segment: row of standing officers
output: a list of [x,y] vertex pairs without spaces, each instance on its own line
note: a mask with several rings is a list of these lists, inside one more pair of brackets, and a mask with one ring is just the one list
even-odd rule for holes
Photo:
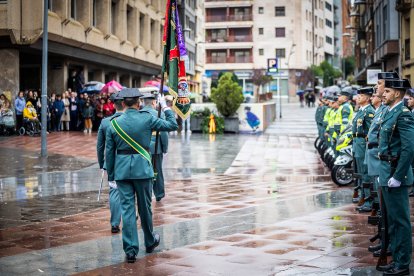
[[[123,248],[126,255],[126,261],[130,263],[135,262],[139,249],[135,204],[137,203],[138,211],[144,236],[144,240],[147,253],[151,253],[160,243],[160,236],[153,231],[153,225],[151,205],[153,191],[158,202],[165,196],[162,168],[163,155],[168,149],[168,131],[176,131],[178,127],[174,114],[163,96],[159,98],[159,107],[163,110],[159,118],[156,109],[156,100],[153,94],[141,94],[137,88],[126,88],[113,95],[113,99],[117,112],[111,117],[103,120],[98,132],[97,153],[100,168],[107,172],[110,189],[109,194],[111,217],[111,229],[112,233],[120,232],[119,225],[122,217],[123,226],[122,231]],[[157,131],[161,132],[157,143],[155,140]]]
[[[355,166],[355,173],[357,187],[354,189],[353,202],[358,204],[357,210],[361,212],[371,212],[371,216],[382,214],[388,225],[389,247],[384,249],[384,242],[374,246],[370,246],[369,250],[379,257],[381,250],[387,250],[393,261],[385,265],[378,265],[377,269],[384,272],[384,275],[410,275],[409,267],[412,255],[412,234],[410,216],[409,195],[413,195],[409,190],[413,183],[413,173],[412,169],[414,153],[414,116],[408,107],[414,110],[414,92],[408,80],[402,79],[395,72],[380,72],[378,76],[378,81],[375,87],[366,87],[358,89],[356,100],[357,111],[355,113],[351,101],[353,94],[350,88],[343,89],[338,95],[326,95],[317,110],[315,116],[318,128],[319,138],[335,150],[336,146],[336,139],[348,124],[352,124],[352,149]],[[404,99],[408,100],[408,104],[404,104]]]

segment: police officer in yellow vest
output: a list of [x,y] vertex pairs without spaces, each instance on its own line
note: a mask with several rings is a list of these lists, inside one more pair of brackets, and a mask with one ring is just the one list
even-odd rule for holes
[[[156,201],[161,201],[161,199],[165,197],[164,179],[163,172],[163,155],[168,152],[168,133],[164,131],[159,132],[157,147],[157,153],[155,153],[156,136],[156,132],[153,131],[151,140],[150,149],[151,154],[155,162],[156,170],[157,175],[153,184],[153,188],[154,194]],[[153,116],[158,117],[158,111],[156,110],[157,106],[156,95],[152,93],[145,93],[141,98],[143,102],[144,106],[141,110],[149,111]],[[166,117],[162,111],[161,114],[161,118],[163,119]]]
[[357,94],[358,94],[356,102],[359,107],[352,122],[352,130],[354,139],[353,142],[353,156],[356,163],[357,171],[361,178],[363,191],[360,193],[360,197],[364,197],[359,208],[356,209],[361,212],[371,212],[371,207],[372,199],[370,196],[371,183],[368,175],[367,166],[364,162],[366,150],[366,138],[373,119],[375,111],[374,110],[370,103],[370,99],[374,91],[373,87],[367,87],[358,89]]
[[338,96],[338,100],[339,106],[337,113],[338,115],[336,116],[335,123],[335,130],[338,134],[342,132],[345,128],[351,121],[352,120],[354,111],[352,106],[350,105],[349,101],[353,95],[353,92],[351,87],[344,87],[346,88],[342,89]]
[[385,271],[383,275],[410,275],[409,267],[412,256],[412,234],[410,216],[410,209],[408,193],[408,187],[412,185],[413,181],[413,174],[411,166],[414,154],[414,118],[408,109],[403,104],[403,98],[407,89],[412,88],[407,80],[385,80],[384,102],[388,107],[381,120],[379,134],[379,158],[381,161],[379,175],[379,185],[381,186],[382,196],[387,216],[390,241],[390,247],[392,254],[393,262],[386,266],[377,267],[380,271]]
[[108,181],[116,181],[120,197],[123,224],[122,231],[123,248],[126,255],[127,262],[131,263],[135,262],[139,249],[135,207],[135,202],[138,202],[138,212],[141,219],[141,224],[144,235],[145,244],[147,253],[151,253],[160,243],[160,236],[153,232],[152,214],[151,207],[152,186],[154,175],[149,149],[153,130],[164,131],[175,131],[178,127],[174,114],[168,106],[167,108],[164,97],[160,97],[160,104],[166,116],[165,120],[154,117],[150,112],[143,110],[139,110],[139,98],[141,94],[137,88],[125,88],[118,95],[124,99],[123,103],[125,108],[124,114],[111,120],[111,126],[107,128],[106,137],[106,161],[108,177]]

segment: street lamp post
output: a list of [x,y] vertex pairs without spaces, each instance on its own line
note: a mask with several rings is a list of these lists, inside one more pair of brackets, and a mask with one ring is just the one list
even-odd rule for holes
[[48,58],[48,0],[44,0],[43,36],[42,59],[42,80],[41,103],[41,157],[46,157],[47,155],[47,96],[47,80]]

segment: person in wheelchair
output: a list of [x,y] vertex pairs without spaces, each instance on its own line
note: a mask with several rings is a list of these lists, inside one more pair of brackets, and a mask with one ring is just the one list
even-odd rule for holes
[[30,135],[31,133],[35,134],[40,133],[41,126],[39,120],[37,116],[37,113],[35,108],[31,102],[27,102],[26,106],[23,111],[23,126],[19,131],[19,132],[22,136],[26,132]]

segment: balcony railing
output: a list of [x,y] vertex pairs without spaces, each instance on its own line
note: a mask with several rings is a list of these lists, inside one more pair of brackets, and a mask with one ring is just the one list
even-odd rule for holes
[[222,57],[218,57],[208,56],[206,59],[206,63],[252,63],[253,61],[253,57],[251,56],[246,56],[238,57],[234,56]]
[[252,14],[241,14],[237,15],[207,15],[206,18],[206,22],[220,22],[239,21],[252,21]]
[[243,36],[239,36],[231,35],[233,36],[228,36],[220,38],[216,38],[208,37],[206,38],[206,42],[210,43],[214,43],[233,42],[253,42],[252,35]]

